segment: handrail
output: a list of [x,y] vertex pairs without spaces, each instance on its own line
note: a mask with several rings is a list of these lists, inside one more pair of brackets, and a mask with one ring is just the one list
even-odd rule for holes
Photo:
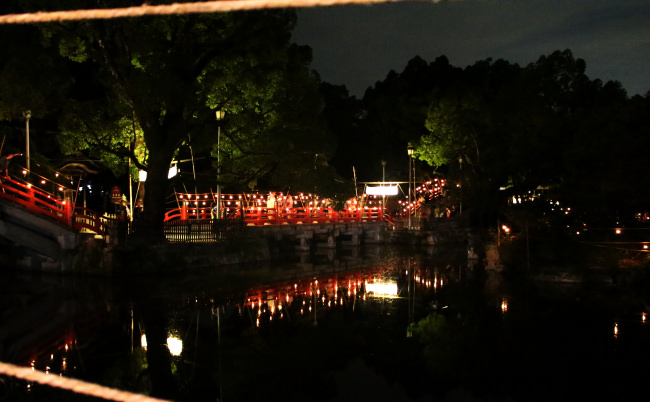
[[20,205],[37,214],[46,216],[76,230],[87,229],[101,235],[105,234],[106,230],[106,218],[101,217],[98,213],[89,209],[81,207],[74,207],[61,196],[60,198],[28,183],[24,183],[9,177],[0,178],[0,198],[9,200]]
[[104,235],[106,232],[107,222],[113,219],[101,216],[95,211],[82,207],[75,207],[72,223],[72,227],[77,230],[87,229],[97,234]]
[[[223,216],[234,217],[243,217],[244,225],[249,226],[279,225],[288,224],[333,223],[340,222],[357,222],[382,221],[386,219],[386,215],[381,207],[348,208],[342,211],[337,211],[332,208],[325,207],[267,208],[257,206],[255,207],[224,207],[222,212]],[[185,206],[168,211],[165,215],[165,222],[196,219],[201,220],[211,219],[209,208],[189,208]]]
[[29,210],[49,217],[65,224],[69,226],[72,213],[72,208],[65,200],[61,199],[54,195],[46,192],[28,183],[23,183],[8,177],[4,177],[0,179],[0,186],[3,190],[0,194],[0,198],[7,199],[18,204],[23,206]]

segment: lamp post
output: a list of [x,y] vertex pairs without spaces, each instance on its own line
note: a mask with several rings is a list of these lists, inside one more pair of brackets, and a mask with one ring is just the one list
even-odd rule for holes
[[463,160],[462,156],[458,158],[460,170],[459,181],[460,188],[459,207],[459,215],[462,215],[462,190],[463,186],[462,179],[462,166]]
[[407,148],[407,152],[409,159],[409,165],[408,169],[409,171],[408,194],[408,229],[410,232],[411,228],[411,195],[412,173],[412,159],[414,152],[414,148],[410,146]]
[[220,122],[225,116],[225,112],[221,110],[217,110],[215,113],[218,124],[217,150],[217,195],[216,208],[217,210],[216,219],[221,219],[221,194],[220,175],[221,171],[220,158],[220,138],[221,126]]
[[29,129],[29,123],[31,116],[31,112],[30,110],[26,110],[23,114],[25,118],[26,122],[26,166],[28,171],[30,171],[30,143],[29,136],[30,138]]
[[[385,173],[386,161],[384,160],[381,161],[382,167],[382,187],[384,187],[386,178]],[[386,198],[385,194],[382,198],[382,211],[385,211]]]

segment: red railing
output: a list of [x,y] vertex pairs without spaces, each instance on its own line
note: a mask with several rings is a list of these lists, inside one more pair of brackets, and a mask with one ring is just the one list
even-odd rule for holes
[[[351,208],[338,211],[328,207],[311,207],[277,208],[231,206],[222,208],[222,217],[239,218],[243,216],[244,224],[248,226],[324,223],[381,221],[385,219],[383,208],[379,207],[373,207]],[[211,219],[211,208],[194,208],[184,205],[179,208],[172,209],[165,214],[165,222],[176,220],[201,219],[199,220]]]
[[114,220],[100,215],[96,211],[81,207],[75,207],[72,224],[72,227],[76,230],[81,230],[85,229],[101,235],[105,234],[107,230],[108,222]]
[[76,230],[87,229],[99,234],[104,234],[105,230],[104,219],[95,212],[81,207],[74,207],[71,199],[65,200],[63,188],[58,195],[52,194],[32,185],[31,183],[16,180],[9,177],[2,177],[0,180],[0,199],[6,199],[22,206],[35,213],[46,216]]
[[71,203],[67,202],[63,198],[44,191],[28,183],[20,182],[8,177],[3,177],[1,180],[2,193],[0,193],[0,198],[9,200],[22,206],[29,210],[49,217],[70,226],[72,222],[73,209]]

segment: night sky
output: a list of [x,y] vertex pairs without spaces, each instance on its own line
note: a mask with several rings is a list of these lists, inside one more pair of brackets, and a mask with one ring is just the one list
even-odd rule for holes
[[341,6],[300,9],[293,39],[296,43],[310,46],[313,50],[314,60],[311,66],[319,72],[323,81],[348,87],[352,95],[362,96],[366,88],[384,79],[390,70],[401,72],[409,60],[418,55],[429,62],[442,55],[447,56],[451,64],[461,68],[487,58],[502,59],[524,66],[556,50],[570,49],[575,57],[585,59],[587,66],[587,74],[591,79],[618,80],[630,95],[643,94],[650,90],[650,0],[458,0],[440,2],[410,2],[377,4],[370,6]]

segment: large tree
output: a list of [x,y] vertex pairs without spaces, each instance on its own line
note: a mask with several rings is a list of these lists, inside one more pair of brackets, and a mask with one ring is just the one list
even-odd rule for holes
[[[566,201],[582,210],[602,215],[606,212],[640,207],[648,189],[648,169],[641,154],[649,144],[643,117],[648,105],[647,98],[628,99],[619,83],[588,79],[585,61],[575,58],[569,50],[553,52],[522,68],[503,61],[480,61],[466,68],[456,81],[445,90],[437,90],[431,103],[425,124],[429,132],[417,142],[416,154],[434,167],[458,166],[457,159],[462,158],[465,205],[479,210],[481,222],[493,215],[503,203],[504,196],[532,191],[539,186],[556,190]],[[510,192],[499,191],[499,188],[512,188]]]
[[[303,161],[313,168],[315,160],[322,165],[332,153],[319,120],[320,101],[317,95],[318,78],[309,68],[310,55],[308,50],[290,45],[291,30],[295,24],[295,13],[287,10],[277,10],[109,20],[97,20],[39,25],[44,41],[66,58],[79,64],[74,90],[65,102],[60,121],[62,129],[61,144],[68,151],[86,148],[105,157],[111,154],[117,163],[127,157],[139,168],[147,171],[142,232],[147,242],[162,241],[162,229],[170,163],[183,142],[189,143],[197,150],[208,150],[217,143],[216,110],[226,111],[220,152],[224,157],[224,177],[234,181],[247,182],[278,175],[298,181],[303,171],[311,174],[311,169],[300,169],[296,163]],[[129,5],[129,1],[80,1],[75,4],[78,8],[117,7]],[[55,1],[25,1],[24,12],[56,8]]]

